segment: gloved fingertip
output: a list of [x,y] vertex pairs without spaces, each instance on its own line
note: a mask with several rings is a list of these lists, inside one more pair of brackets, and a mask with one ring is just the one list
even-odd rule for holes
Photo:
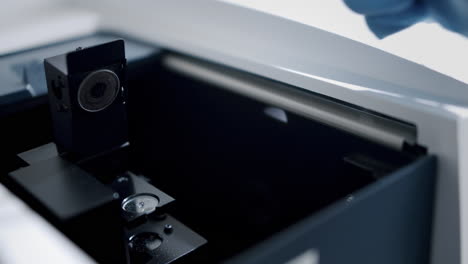
[[400,12],[409,8],[414,4],[415,0],[343,0],[346,5],[354,12],[366,15],[376,15],[392,13]]
[[375,36],[380,39],[383,39],[408,27],[409,26],[396,25],[392,25],[377,23],[373,22],[372,20],[370,21],[366,19],[368,27]]
[[421,5],[416,5],[411,8],[402,12],[397,14],[393,14],[373,16],[366,16],[366,21],[369,28],[378,38],[382,39],[392,34],[396,33],[409,27],[418,22],[424,20],[427,16],[427,11],[425,7]]

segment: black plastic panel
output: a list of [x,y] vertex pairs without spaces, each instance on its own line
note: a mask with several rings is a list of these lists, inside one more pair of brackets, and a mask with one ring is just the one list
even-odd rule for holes
[[258,246],[254,247],[246,253],[229,262],[243,264],[256,263],[281,264],[294,259],[302,255],[306,252],[313,252],[321,260],[316,264],[339,264],[343,263],[380,264],[422,264],[429,263],[433,205],[434,184],[436,167],[435,157],[424,157],[413,163],[354,194],[351,198],[338,200],[334,205],[303,220],[296,225],[284,231]]

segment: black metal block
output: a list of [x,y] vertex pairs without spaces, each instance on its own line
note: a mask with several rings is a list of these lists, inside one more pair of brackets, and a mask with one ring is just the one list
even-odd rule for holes
[[54,139],[60,153],[67,153],[78,158],[90,156],[107,150],[127,142],[127,123],[125,102],[126,84],[126,62],[123,40],[118,40],[89,48],[81,49],[65,54],[49,58],[44,61],[48,89],[50,108],[52,116],[54,131]]
[[131,261],[135,263],[166,264],[173,262],[177,260],[207,243],[207,240],[202,237],[180,222],[168,214],[164,219],[149,217],[147,222],[136,227],[126,231]]

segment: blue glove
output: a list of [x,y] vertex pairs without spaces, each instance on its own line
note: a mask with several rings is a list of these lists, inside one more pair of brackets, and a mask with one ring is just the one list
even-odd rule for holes
[[416,23],[427,19],[436,21],[446,28],[464,35],[468,37],[468,0],[344,0],[350,9],[358,13],[365,15],[367,24],[373,33],[379,38],[383,38],[406,28]]

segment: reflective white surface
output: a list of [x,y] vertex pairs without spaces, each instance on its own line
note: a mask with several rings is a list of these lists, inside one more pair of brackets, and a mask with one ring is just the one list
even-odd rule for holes
[[363,17],[354,13],[345,6],[342,0],[224,0],[228,2],[244,6],[286,18],[322,29],[366,44],[415,62],[468,83],[468,39],[455,33],[448,31],[435,23],[420,23],[403,31],[382,40],[375,37],[368,29]]
[[0,8],[0,55],[26,49],[34,48],[35,47],[82,36],[94,32],[97,28],[99,17],[93,12],[70,8],[62,4],[63,0],[24,0],[20,1],[10,0],[2,0]]
[[47,222],[28,207],[20,200],[6,189],[3,185],[0,185],[0,263],[23,264],[37,263],[38,264],[62,263],[73,264],[78,264],[95,263],[92,259],[86,255],[63,235]]

